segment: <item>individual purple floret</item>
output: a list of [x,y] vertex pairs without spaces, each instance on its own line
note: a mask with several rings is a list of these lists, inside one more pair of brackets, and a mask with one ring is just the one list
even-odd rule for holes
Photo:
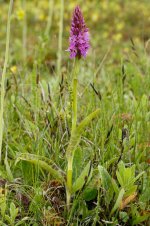
[[74,58],[76,57],[80,58],[83,57],[81,56],[86,57],[88,49],[90,48],[89,39],[89,34],[88,29],[85,24],[84,19],[79,6],[77,6],[74,10],[71,26],[70,35],[69,41],[70,43],[68,51],[70,52],[70,58]]

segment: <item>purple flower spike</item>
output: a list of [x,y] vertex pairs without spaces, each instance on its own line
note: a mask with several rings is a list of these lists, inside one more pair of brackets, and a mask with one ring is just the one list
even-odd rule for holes
[[74,58],[76,57],[80,58],[83,57],[81,56],[86,57],[88,49],[90,48],[89,39],[89,34],[88,29],[85,24],[84,19],[79,6],[77,6],[74,11],[72,19],[70,34],[70,38],[69,39],[70,45],[68,50],[70,53],[70,58]]

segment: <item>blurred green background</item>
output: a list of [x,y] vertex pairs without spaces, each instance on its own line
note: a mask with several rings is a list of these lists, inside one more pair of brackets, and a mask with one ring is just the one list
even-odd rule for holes
[[[99,60],[108,50],[109,46],[111,46],[111,60],[116,63],[121,60],[118,56],[128,54],[131,42],[131,38],[137,46],[141,45],[145,46],[150,36],[150,0],[85,0],[87,1],[81,0],[77,1],[71,0],[64,0],[64,19],[63,42],[63,58],[64,62],[69,56],[65,51],[68,47],[68,41],[71,17],[73,9],[76,5],[80,5],[82,11],[84,15],[86,23],[90,31],[92,48],[91,49],[92,55],[99,57]],[[21,62],[22,56],[23,36],[26,35],[26,47],[27,57],[29,65],[32,65],[34,59],[38,57],[41,61],[50,63],[57,58],[58,38],[59,25],[61,0],[15,0],[13,9],[11,33],[11,57],[10,61],[15,64],[13,61]],[[1,20],[0,39],[0,65],[3,65],[3,61],[6,33],[7,11],[8,11],[9,1],[4,0],[0,0],[0,16]]]

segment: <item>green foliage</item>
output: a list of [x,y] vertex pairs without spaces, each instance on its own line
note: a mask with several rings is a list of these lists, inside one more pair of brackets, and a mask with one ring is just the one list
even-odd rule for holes
[[[63,1],[45,0],[39,1],[15,0],[11,18],[10,51],[6,74],[4,105],[4,115],[3,127],[2,160],[0,166],[0,225],[26,226],[31,225],[69,225],[101,225],[117,225],[132,226],[149,225],[150,215],[150,172],[149,168],[150,160],[150,67],[150,22],[149,18],[150,6],[149,1],[145,0],[141,1],[97,0],[78,1],[83,13],[90,32],[91,43],[92,47],[86,59],[81,61],[77,77],[74,83],[74,93],[71,87],[73,76],[74,62],[70,60],[67,52],[71,13],[76,4],[75,0],[64,0],[64,13],[60,15],[63,10]],[[8,5],[8,1],[0,0],[0,9],[1,26],[0,35],[0,66],[2,71],[4,63],[4,55],[6,40],[6,28]],[[71,162],[72,174],[69,207],[67,203],[67,173],[69,160]],[[78,113],[75,118],[75,126],[72,130],[72,115],[71,108],[73,95],[77,97],[73,108]]]
[[113,209],[112,209],[110,214],[112,215],[119,207],[123,198],[125,192],[126,191],[122,188],[119,192],[117,199],[113,207]]
[[[18,214],[18,208],[16,208],[15,204],[12,202],[11,201],[9,209],[9,213],[7,214],[5,214],[6,206],[4,208],[4,205],[1,206],[1,214],[3,221],[0,221],[1,225],[3,226],[7,225],[14,226],[24,225],[24,223],[30,218],[26,217],[22,218],[21,220],[17,220]],[[3,223],[5,222],[8,224]]]
[[114,191],[113,192],[112,185],[112,180],[111,176],[110,176],[105,168],[101,166],[98,166],[99,171],[102,185],[105,190],[106,194],[105,195],[105,200],[108,205],[109,205],[111,200],[112,200]]
[[134,165],[130,167],[125,167],[125,165],[122,160],[118,165],[118,170],[116,171],[117,181],[116,181],[112,178],[111,177],[105,168],[99,165],[98,167],[101,181],[101,183],[105,193],[105,202],[108,206],[114,197],[114,193],[116,194],[115,197],[116,200],[111,211],[110,216],[118,209],[123,209],[131,200],[132,202],[132,197],[136,196],[137,186],[135,183],[142,175],[145,172],[141,172],[138,176],[135,176],[135,165]]
[[80,175],[79,176],[73,184],[72,191],[73,189],[73,193],[74,193],[81,189],[85,183],[86,184],[91,178],[92,174],[91,163],[89,162],[84,168]]
[[17,158],[16,163],[21,160],[27,161],[33,164],[37,165],[42,168],[49,172],[53,177],[59,180],[63,183],[64,181],[63,175],[64,176],[62,173],[64,172],[60,170],[53,161],[49,161],[51,160],[45,158],[45,157],[35,155],[27,153],[26,154],[22,154]]
[[10,204],[10,210],[9,208],[10,214],[10,218],[7,214],[5,217],[7,221],[10,225],[14,225],[16,217],[17,217],[18,213],[18,207],[17,209],[15,205],[12,201]]
[[71,136],[67,150],[67,153],[66,154],[68,159],[70,156],[74,156],[74,152],[76,148],[80,141],[81,137],[82,134],[85,128],[93,119],[99,115],[100,111],[100,109],[97,109],[97,110],[93,112],[89,115],[81,122],[80,123],[72,133]]
[[125,191],[125,196],[129,196],[133,193],[136,192],[137,188],[137,186],[133,184],[138,180],[138,178],[145,172],[141,172],[136,178],[135,175],[135,165],[134,165],[130,167],[126,168],[123,162],[121,161],[118,166],[118,170],[116,172],[117,178],[120,185]]

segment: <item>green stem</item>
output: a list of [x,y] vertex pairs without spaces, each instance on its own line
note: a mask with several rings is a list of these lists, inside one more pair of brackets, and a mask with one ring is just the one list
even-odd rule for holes
[[27,54],[27,24],[26,9],[26,0],[23,0],[23,7],[25,15],[24,14],[23,23],[22,38],[23,53],[23,61],[25,65]]
[[3,119],[4,105],[5,89],[5,85],[6,71],[8,62],[9,54],[9,50],[10,34],[10,29],[11,15],[13,4],[13,0],[10,0],[8,15],[7,27],[6,42],[5,58],[3,70],[2,74],[1,85],[1,98],[0,115],[0,163],[1,161],[2,146],[3,134]]
[[54,0],[49,0],[49,8],[48,19],[46,28],[45,32],[46,33],[44,34],[48,36],[50,32],[52,23],[53,9],[54,9],[53,5],[54,7]]
[[67,208],[69,211],[70,207],[71,193],[72,187],[72,160],[74,159],[70,158],[69,158],[68,162],[67,177],[67,190],[66,191],[67,195],[66,193],[67,197]]
[[70,132],[73,132],[76,127],[77,121],[77,89],[78,79],[77,79],[79,71],[80,66],[80,62],[78,58],[77,60],[76,58],[75,63],[73,74],[72,90],[72,131]]
[[72,131],[76,128],[77,120],[77,84],[78,82],[76,78],[73,79],[73,83],[72,88],[73,86],[72,95],[73,95],[72,98],[73,98],[72,103]]
[[[78,81],[77,78],[79,71],[79,60],[76,60],[75,63],[75,65],[73,73],[72,91],[72,125],[71,136],[76,128],[77,120],[77,85]],[[70,202],[72,191],[72,182],[73,160],[73,156],[75,155],[71,154],[73,155],[69,155],[67,159],[68,160],[67,177],[67,193],[66,191],[67,199],[67,205],[69,211],[70,206]]]
[[61,69],[62,53],[62,44],[63,28],[63,23],[64,7],[64,0],[61,0],[61,4],[60,15],[59,30],[58,46],[58,52],[57,67],[57,72],[59,76],[60,74]]

